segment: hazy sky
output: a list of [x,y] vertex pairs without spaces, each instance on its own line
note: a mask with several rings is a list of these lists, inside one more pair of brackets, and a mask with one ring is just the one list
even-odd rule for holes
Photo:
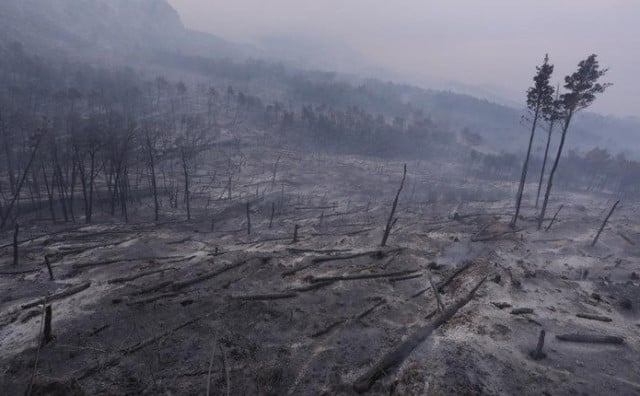
[[636,76],[640,65],[640,1],[632,0],[321,0],[168,0],[179,11],[187,27],[212,33],[238,42],[255,42],[266,36],[277,36],[306,38],[352,47],[376,65],[399,73],[409,81],[426,81],[434,78],[476,85],[494,85],[514,94],[510,99],[520,100],[543,56],[547,51],[556,65],[556,80],[574,70],[579,60],[592,53],[598,53],[601,65],[611,67],[607,80],[615,84],[593,107],[593,111],[640,116],[638,101],[640,81]]

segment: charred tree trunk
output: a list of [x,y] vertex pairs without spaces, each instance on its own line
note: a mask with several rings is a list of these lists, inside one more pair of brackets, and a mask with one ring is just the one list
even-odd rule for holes
[[250,235],[251,233],[251,227],[250,208],[250,204],[248,201],[246,204],[246,209],[247,227],[247,234]]
[[566,139],[566,135],[573,115],[573,111],[570,111],[564,123],[560,143],[548,180],[544,199],[540,214],[538,220],[538,230],[540,230],[542,226],[546,212],[547,207],[550,194],[553,184],[554,177],[558,167],[563,149]]
[[382,247],[386,246],[387,241],[392,228],[395,223],[398,219],[394,219],[395,212],[397,207],[399,196],[403,188],[406,177],[407,167],[404,163],[403,174],[400,185],[393,202],[391,211],[384,230],[382,239],[381,244]]
[[49,185],[48,179],[46,171],[44,164],[42,164],[43,181],[44,181],[45,186],[47,194],[48,201],[50,213],[53,222],[55,222],[56,221],[55,210],[52,191]]
[[19,197],[22,188],[32,165],[41,142],[45,132],[40,132],[32,149],[30,157],[19,181],[12,198],[3,214],[1,214],[0,229],[3,229],[13,210],[15,204]]
[[538,119],[541,105],[539,100],[534,113],[534,117],[528,145],[527,152],[523,166],[516,198],[516,203],[515,214],[510,224],[511,228],[515,228],[519,215],[524,188],[528,171],[529,162]]
[[539,200],[540,196],[546,168],[550,146],[553,128],[555,120],[552,120],[549,126],[546,145],[545,150],[542,167],[539,180],[536,198],[535,207],[537,209],[539,204]]
[[591,246],[595,246],[598,240],[608,221],[611,216],[620,202],[620,200],[619,200],[615,202],[615,203],[604,220],[595,237],[591,244]]
[[19,225],[16,221],[15,225],[13,237],[13,264],[14,266],[18,266],[19,262],[19,244],[18,240],[19,232]]

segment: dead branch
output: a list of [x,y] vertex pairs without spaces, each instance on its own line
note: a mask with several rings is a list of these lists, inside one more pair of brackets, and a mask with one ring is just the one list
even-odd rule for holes
[[155,342],[160,339],[169,335],[181,329],[199,321],[202,318],[198,317],[185,322],[180,325],[162,333],[162,334],[152,337],[148,338],[148,339],[130,347],[122,350],[121,351],[124,355],[128,355],[133,353]]
[[158,283],[142,289],[131,294],[134,295],[139,295],[146,294],[157,291],[166,287],[173,284],[173,282],[171,281],[165,281]]
[[563,208],[563,205],[560,205],[560,206],[556,212],[548,226],[546,227],[545,232],[549,231],[552,226],[556,220],[557,217],[560,212]]
[[436,288],[431,277],[427,273],[427,278],[432,289],[436,300],[438,313],[439,312],[443,312],[445,308],[444,305],[441,300],[440,294],[437,287]]
[[18,275],[32,273],[38,272],[42,269],[38,268],[35,268],[31,269],[22,270],[14,271],[0,271],[0,275]]
[[379,378],[387,374],[389,370],[396,366],[406,359],[415,348],[431,335],[431,333],[450,319],[473,298],[476,292],[487,278],[485,277],[477,283],[465,297],[455,303],[449,308],[436,317],[431,323],[421,327],[395,348],[383,356],[379,361],[356,380],[353,386],[354,390],[359,393],[363,393],[370,389],[374,382]]
[[93,267],[109,265],[117,263],[133,262],[137,261],[158,260],[183,258],[185,256],[179,255],[174,255],[172,256],[156,257],[152,256],[148,257],[128,258],[115,259],[97,262],[80,263],[72,265],[73,272],[71,273],[75,274],[84,269]]
[[170,293],[166,293],[141,299],[131,301],[126,304],[131,306],[133,305],[144,304],[154,302],[161,299],[174,297],[180,294],[176,292],[168,292]]
[[358,314],[348,319],[342,319],[332,323],[328,326],[321,330],[311,335],[312,338],[316,338],[329,333],[334,329],[341,325],[351,321],[360,320],[367,316],[376,309],[387,302],[385,301],[387,300],[381,299],[377,303]]
[[396,249],[384,250],[376,250],[357,253],[352,254],[348,255],[342,255],[323,257],[317,257],[312,259],[312,263],[318,263],[331,261],[351,259],[366,256],[371,256],[377,258],[381,258],[388,254],[403,250],[405,248],[394,248]]
[[290,289],[297,292],[303,292],[315,290],[328,286],[334,283],[334,282],[329,281],[327,282],[320,282],[305,286]]
[[371,279],[404,276],[410,274],[414,274],[418,271],[414,269],[415,270],[407,270],[375,274],[348,275],[344,276],[333,276],[315,277],[311,276],[309,279],[310,284],[311,283],[328,282],[345,281],[367,279]]
[[207,374],[207,379],[206,396],[210,396],[211,378],[213,363],[217,341],[214,336],[214,345],[212,348],[210,359],[209,366]]
[[506,235],[517,233],[523,231],[524,229],[520,228],[522,229],[516,229],[489,235],[484,237],[476,236],[472,237],[471,240],[473,242],[482,242],[489,241],[497,239]]
[[347,255],[340,255],[321,257],[316,257],[312,259],[310,263],[292,269],[283,273],[282,276],[284,277],[296,274],[296,273],[301,271],[312,266],[312,265],[322,263],[339,260],[346,260],[365,256],[369,256],[373,258],[382,258],[386,255],[399,251],[403,250],[405,248],[396,248],[389,250],[378,250],[355,253]]
[[[438,290],[441,294],[444,288],[445,287],[454,280],[457,276],[463,272],[472,265],[474,264],[474,261],[469,260],[464,262],[462,266],[458,268],[446,278],[437,284]],[[431,286],[421,290],[411,296],[410,299],[416,298],[431,289]]]
[[441,294],[442,293],[444,288],[450,284],[457,276],[466,270],[470,267],[475,264],[475,262],[470,260],[466,260],[468,261],[463,262],[463,265],[455,270],[454,272],[442,281],[438,283],[438,290]]
[[262,294],[246,295],[240,295],[232,296],[232,299],[248,301],[267,300],[273,300],[282,299],[295,298],[298,294],[294,292],[285,292],[283,293]]
[[615,203],[604,220],[595,237],[591,244],[591,246],[595,246],[609,219],[620,202],[620,200],[619,200],[615,202]]
[[401,281],[413,279],[422,277],[425,274],[421,273],[416,273],[418,274],[402,276],[398,277],[391,278],[390,277],[389,282],[393,283]]
[[108,283],[112,284],[123,283],[131,281],[147,276],[154,274],[159,273],[170,270],[175,270],[175,268],[168,268],[164,269],[154,270],[143,272],[141,272],[130,276],[124,277],[115,278],[108,281]]
[[215,277],[221,274],[241,266],[245,264],[251,260],[249,259],[245,259],[229,265],[215,271],[190,279],[180,282],[175,282],[172,287],[173,290],[179,290],[210,279]]
[[636,244],[636,243],[624,234],[622,232],[618,232],[618,235],[622,238],[628,243],[633,246],[637,245]]
[[605,316],[590,314],[583,313],[579,313],[575,315],[580,318],[605,322],[610,322],[613,320],[610,318]]
[[511,311],[512,316],[513,315],[531,314],[535,311],[531,308],[516,308]]
[[387,241],[390,233],[393,226],[396,222],[397,218],[394,219],[395,212],[397,207],[399,196],[403,188],[406,177],[407,167],[405,163],[403,169],[403,174],[400,185],[393,202],[391,211],[389,216],[384,230],[382,239],[381,244],[382,247],[386,246]]
[[546,354],[542,351],[543,349],[545,337],[546,333],[545,330],[541,330],[539,336],[537,345],[535,350],[531,351],[530,352],[530,356],[535,360],[540,360],[546,357]]
[[16,266],[19,264],[19,252],[18,248],[19,242],[18,243],[19,226],[18,222],[16,222],[13,237],[13,265]]
[[220,349],[222,353],[222,362],[225,375],[225,394],[226,396],[230,396],[231,392],[230,371],[229,365],[228,365],[226,352],[221,343],[220,348]]
[[91,286],[91,282],[89,281],[69,288],[63,291],[54,294],[44,298],[39,299],[30,303],[24,304],[20,307],[23,309],[29,309],[42,304],[60,299],[76,294],[85,290]]
[[593,343],[616,344],[624,344],[624,339],[618,336],[602,335],[576,334],[565,334],[563,335],[556,335],[556,339],[563,341],[582,343]]
[[301,248],[287,248],[287,251],[293,253],[339,253],[348,252],[352,249],[315,249],[307,248],[309,249]]
[[47,267],[51,282],[52,281],[54,280],[54,277],[51,265],[49,259],[47,255],[44,256],[45,264]]

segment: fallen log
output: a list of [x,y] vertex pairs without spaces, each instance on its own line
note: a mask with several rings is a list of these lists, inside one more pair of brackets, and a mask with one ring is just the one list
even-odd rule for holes
[[335,282],[329,281],[325,282],[320,282],[305,286],[294,288],[292,289],[293,291],[302,292],[310,291],[319,289],[330,285],[334,283]]
[[402,270],[404,271],[389,272],[385,273],[373,274],[349,275],[341,276],[309,277],[309,283],[328,282],[345,281],[367,279],[371,279],[404,276],[410,274],[415,274],[418,270]]
[[511,311],[512,316],[513,315],[530,314],[534,312],[534,310],[530,308],[516,308]]
[[370,256],[374,258],[381,258],[388,254],[403,250],[405,248],[397,248],[395,249],[386,250],[384,249],[380,249],[346,255],[339,255],[322,257],[318,257],[312,258],[310,263],[305,264],[282,273],[282,277],[290,276],[295,274],[310,267],[315,264],[317,264],[339,260],[345,260],[367,256]]
[[0,275],[18,275],[32,273],[38,272],[42,269],[38,268],[35,268],[31,269],[22,270],[10,271],[0,271]]
[[622,232],[618,232],[618,235],[622,238],[628,243],[633,246],[637,245],[636,244],[636,243],[624,234]]
[[172,290],[178,290],[183,289],[198,283],[208,280],[228,271],[234,269],[243,265],[247,263],[250,259],[246,259],[229,265],[215,271],[198,276],[194,278],[179,282],[174,282],[172,286]]
[[556,339],[563,341],[582,343],[592,343],[615,344],[623,344],[625,340],[621,337],[617,336],[603,335],[581,334],[565,334],[563,335],[556,335]]
[[612,320],[611,318],[604,316],[599,315],[582,313],[579,313],[575,315],[580,318],[605,322],[611,322]]
[[72,265],[73,272],[71,273],[75,274],[84,269],[94,267],[108,265],[118,263],[133,262],[137,261],[156,260],[174,259],[179,258],[185,257],[181,255],[173,255],[175,256],[153,257],[155,256],[132,258],[125,258],[109,260],[97,262],[80,263]]
[[382,299],[374,305],[368,308],[362,312],[350,318],[346,319],[342,319],[332,323],[328,326],[311,335],[312,338],[316,338],[329,333],[334,329],[345,323],[356,320],[361,320],[372,312],[377,308],[386,303],[386,300]]
[[143,272],[138,273],[130,276],[124,277],[115,278],[108,281],[109,284],[125,283],[126,282],[135,280],[140,278],[146,276],[166,271],[171,270],[176,268],[168,268],[166,269],[162,269]]
[[378,249],[376,250],[357,253],[346,255],[340,255],[324,257],[317,257],[312,259],[312,263],[319,263],[332,261],[352,259],[361,257],[366,256],[374,256],[382,257],[388,254],[403,250],[405,248],[394,248],[396,249],[384,250]]
[[289,248],[285,249],[289,252],[294,253],[341,253],[348,252],[352,249],[321,249],[301,248]]
[[286,292],[284,293],[263,294],[247,295],[241,295],[231,296],[232,299],[248,301],[266,300],[270,300],[285,299],[297,297],[298,294],[294,292]]
[[29,309],[42,304],[47,303],[67,297],[76,294],[85,290],[91,286],[91,282],[87,282],[72,287],[44,298],[39,299],[30,303],[24,304],[20,307],[23,309]]
[[459,275],[474,264],[474,261],[468,260],[464,262],[463,261],[463,265],[455,270],[454,272],[442,281],[437,284],[439,293],[442,293],[445,286],[446,287],[447,286]]
[[139,295],[151,293],[164,288],[174,283],[171,281],[164,281],[159,283],[158,283],[132,293],[134,295]]
[[170,293],[166,293],[141,299],[131,301],[126,304],[130,306],[133,305],[144,304],[157,301],[158,300],[165,298],[170,298],[179,295],[179,293],[175,292],[168,292]]
[[391,278],[390,277],[389,282],[393,283],[401,281],[413,279],[422,277],[425,274],[421,273],[416,273],[418,274],[402,276]]
[[148,339],[130,347],[122,350],[121,351],[124,355],[128,355],[133,353],[155,342],[160,339],[169,335],[176,331],[177,331],[194,323],[198,322],[201,318],[199,317],[185,322],[180,325],[162,333],[156,336],[149,338]]
[[489,241],[497,239],[506,235],[517,233],[522,231],[525,229],[515,229],[517,230],[513,230],[492,234],[484,237],[476,236],[471,238],[472,243],[473,242],[482,242]]
[[432,334],[431,333],[450,319],[473,298],[476,292],[487,278],[485,277],[477,283],[467,295],[437,316],[431,323],[421,327],[408,337],[405,341],[401,343],[394,349],[383,356],[373,367],[368,370],[356,380],[353,386],[354,390],[359,393],[363,393],[370,389],[377,379],[387,374],[389,370],[396,366],[406,359],[416,347]]

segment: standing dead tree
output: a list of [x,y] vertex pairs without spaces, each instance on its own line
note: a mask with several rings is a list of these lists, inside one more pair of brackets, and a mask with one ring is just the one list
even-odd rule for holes
[[23,186],[31,168],[36,156],[36,154],[44,136],[45,131],[41,129],[35,136],[32,141],[31,147],[31,153],[28,161],[25,167],[21,177],[17,185],[13,194],[12,198],[6,206],[6,208],[3,213],[0,213],[0,229],[3,229],[9,219],[15,205],[15,204],[19,197]]
[[281,153],[277,158],[274,164],[272,174],[272,188],[275,187],[276,178],[277,170],[278,165],[281,158]]
[[403,174],[400,185],[393,202],[392,208],[385,227],[381,243],[382,247],[386,246],[387,241],[393,225],[397,222],[397,218],[394,218],[395,213],[397,206],[399,196],[403,188],[406,177],[407,167],[404,163]]
[[251,227],[250,208],[250,204],[248,201],[246,204],[246,209],[247,227],[247,234],[250,235],[251,233]]
[[619,200],[615,202],[615,203],[604,220],[595,237],[590,246],[594,246],[597,242],[609,219],[613,213],[620,202],[620,200]]
[[19,252],[18,248],[19,242],[18,243],[19,225],[17,221],[15,224],[15,228],[13,236],[13,265],[16,266],[19,264]]

